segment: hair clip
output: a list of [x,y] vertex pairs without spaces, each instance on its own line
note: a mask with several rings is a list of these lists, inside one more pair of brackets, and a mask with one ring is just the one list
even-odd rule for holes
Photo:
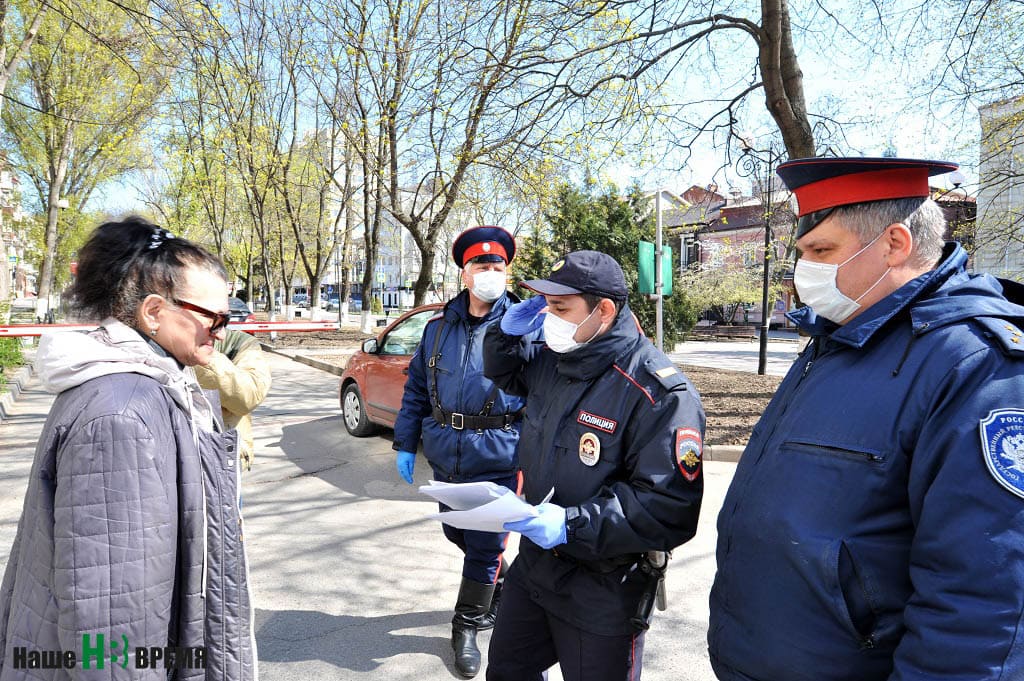
[[150,245],[147,247],[151,250],[157,248],[166,241],[175,238],[172,233],[165,229],[157,229],[151,236]]

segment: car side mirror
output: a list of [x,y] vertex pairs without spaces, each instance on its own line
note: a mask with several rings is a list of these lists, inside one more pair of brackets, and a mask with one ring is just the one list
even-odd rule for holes
[[371,338],[364,341],[362,345],[362,351],[367,354],[375,354],[378,349],[377,338]]

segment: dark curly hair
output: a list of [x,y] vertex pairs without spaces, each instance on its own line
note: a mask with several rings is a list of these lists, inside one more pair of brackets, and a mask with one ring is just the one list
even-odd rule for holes
[[178,237],[140,217],[132,216],[120,221],[103,223],[95,229],[79,252],[76,278],[70,290],[71,306],[79,318],[99,321],[110,316],[132,327],[136,326],[136,310],[147,295],[156,294],[172,300],[183,286],[184,271],[191,267],[203,268],[226,279],[226,270],[219,259],[201,247],[185,239]]

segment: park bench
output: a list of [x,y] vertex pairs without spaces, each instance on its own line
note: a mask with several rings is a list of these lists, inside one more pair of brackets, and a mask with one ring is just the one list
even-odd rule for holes
[[738,324],[734,325],[718,325],[698,327],[693,328],[690,332],[690,336],[694,338],[739,338],[750,339],[757,338],[759,333],[759,329],[757,325],[751,324]]

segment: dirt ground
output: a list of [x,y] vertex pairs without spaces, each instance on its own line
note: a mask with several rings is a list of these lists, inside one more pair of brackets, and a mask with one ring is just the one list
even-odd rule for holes
[[[707,417],[705,441],[715,445],[745,444],[754,425],[781,381],[780,377],[688,365],[682,365],[683,370],[700,392]],[[343,364],[361,341],[370,336],[354,330],[281,335],[275,343],[275,347],[316,350],[318,359]],[[338,354],[322,354],[329,349],[338,349]]]

